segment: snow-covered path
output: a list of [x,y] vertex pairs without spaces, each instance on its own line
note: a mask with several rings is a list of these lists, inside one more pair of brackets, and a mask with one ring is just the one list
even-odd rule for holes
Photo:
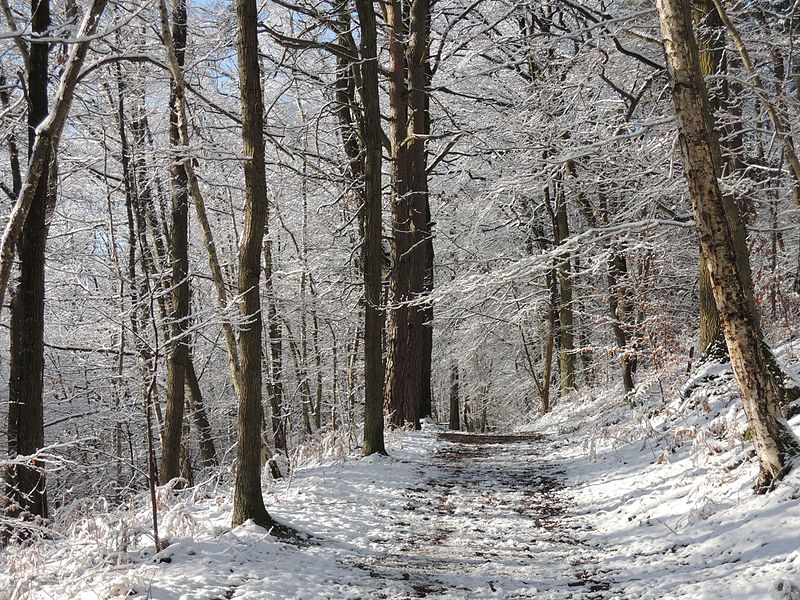
[[797,475],[768,497],[754,497],[749,490],[754,472],[728,473],[725,485],[696,484],[698,471],[687,452],[662,465],[640,443],[604,444],[599,452],[571,423],[582,421],[568,414],[563,423],[553,422],[540,433],[510,436],[475,436],[432,431],[389,433],[389,456],[351,457],[296,471],[292,478],[266,482],[265,499],[273,516],[310,536],[305,543],[283,543],[252,524],[230,529],[230,489],[212,483],[174,492],[160,488],[160,531],[171,545],[153,557],[147,504],[108,513],[97,511],[75,520],[55,537],[0,555],[0,600],[148,598],[155,600],[198,600],[370,599],[442,598],[640,599],[796,598],[777,589],[794,589],[800,568],[800,551],[793,525],[800,515],[800,483]]
[[472,436],[426,432],[392,434],[389,457],[352,458],[323,466],[298,470],[293,479],[276,482],[265,498],[273,516],[310,536],[310,544],[282,543],[250,523],[231,531],[229,495],[222,488],[217,492],[199,489],[162,495],[161,529],[171,546],[154,558],[146,536],[147,512],[101,516],[75,526],[68,539],[38,544],[3,568],[3,580],[17,587],[17,598],[148,598],[157,600],[277,599],[527,598],[604,598],[609,584],[596,574],[597,549],[585,544],[586,522],[578,517],[557,453],[560,442],[555,436]]
[[408,500],[388,513],[388,521],[401,528],[394,539],[387,538],[384,551],[359,561],[356,566],[367,569],[376,580],[404,581],[413,589],[412,597],[477,597],[497,595],[508,598],[549,598],[590,597],[609,586],[594,577],[594,553],[580,542],[582,524],[570,514],[571,502],[560,467],[546,458],[552,455],[551,440],[538,435],[486,436],[449,433],[440,435],[446,442],[433,455],[432,460],[418,463],[419,483],[404,493]]

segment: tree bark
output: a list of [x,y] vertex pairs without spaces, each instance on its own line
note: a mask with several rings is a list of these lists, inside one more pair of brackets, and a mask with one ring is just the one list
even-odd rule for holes
[[198,432],[201,460],[202,467],[212,467],[218,465],[218,460],[210,423],[203,401],[202,394],[191,355],[186,365],[185,387],[188,393],[187,397],[189,410],[194,420]]
[[[189,315],[188,250],[188,179],[182,163],[186,158],[179,150],[172,168],[172,197],[171,250],[170,255],[172,296],[170,326],[171,339],[169,343],[166,366],[167,378],[167,397],[164,428],[162,438],[162,452],[160,474],[160,484],[165,484],[180,474],[180,454],[185,402],[185,383],[188,355],[188,346],[186,337]],[[173,0],[172,27],[173,47],[179,68],[184,66],[187,32],[187,15],[186,0]],[[174,147],[180,146],[179,120],[176,89],[176,84],[173,80],[170,99],[170,144]]]
[[417,428],[425,390],[423,378],[427,370],[423,365],[426,353],[425,334],[425,307],[408,304],[420,299],[424,292],[430,227],[426,204],[427,192],[427,173],[425,163],[425,141],[428,124],[426,114],[428,0],[413,0],[405,15],[406,6],[399,0],[393,0],[386,5],[386,17],[389,28],[389,102],[391,129],[392,173],[392,266],[390,286],[390,320],[387,343],[386,404],[394,426],[410,424]]
[[[423,83],[419,94],[413,97],[412,115],[417,129],[416,120],[422,119],[423,131],[422,152],[418,155],[414,165],[414,178],[422,192],[425,211],[425,256],[424,293],[429,296],[434,288],[434,266],[433,221],[431,213],[428,179],[428,153],[427,140],[431,132],[430,99],[430,89],[432,81],[432,71],[430,61],[430,40],[431,0],[419,0],[419,7],[412,6],[412,30],[420,30],[413,38],[410,66],[413,70],[412,81]],[[433,304],[427,303],[422,309],[423,331],[422,372],[422,388],[419,417],[431,417],[433,398],[431,382],[432,374],[433,333]],[[421,107],[417,106],[420,94],[422,103]]]
[[364,341],[364,368],[365,400],[363,454],[386,453],[384,442],[383,411],[385,364],[383,357],[383,344],[384,314],[381,308],[381,277],[382,263],[381,240],[382,229],[381,214],[381,141],[380,108],[378,78],[376,19],[372,0],[355,0],[360,25],[361,87],[360,93],[363,107],[362,137],[364,146],[364,239],[362,245],[365,310]]
[[[574,328],[572,272],[571,256],[569,252],[559,258],[558,269],[559,301],[559,356],[560,378],[560,393],[562,397],[571,392],[576,387],[575,366]],[[558,181],[556,189],[556,204],[555,219],[556,243],[560,246],[569,236],[569,228],[565,194],[563,188],[563,181]]]
[[451,364],[450,383],[449,429],[456,431],[460,429],[459,416],[459,395],[459,376],[458,365],[455,361]]
[[740,265],[749,258],[736,243],[736,223],[732,222],[738,215],[732,200],[721,193],[718,180],[722,165],[720,145],[714,128],[707,92],[700,68],[698,46],[692,29],[691,6],[688,0],[656,0],[671,81],[672,93],[682,148],[685,176],[692,199],[702,251],[708,263],[713,292],[736,380],[738,384],[760,466],[756,490],[766,492],[790,470],[792,460],[800,451],[800,444],[781,414],[778,391],[769,375],[762,333],[752,297],[752,282],[749,271],[743,271]]
[[233,526],[239,525],[249,519],[266,528],[276,525],[265,508],[261,487],[262,374],[261,369],[262,347],[262,319],[260,295],[261,252],[267,217],[267,197],[265,163],[263,104],[257,32],[258,22],[258,8],[255,0],[236,0],[237,26],[237,50],[242,112],[242,129],[245,183],[244,227],[238,262],[239,311],[243,322],[238,341],[240,368],[240,393],[238,407],[237,446],[237,465],[234,494]]
[[[20,273],[11,306],[10,331],[10,379],[9,383],[8,434],[9,455],[12,459],[19,455],[32,455],[44,445],[43,396],[44,348],[43,342],[44,324],[46,217],[49,188],[49,165],[56,150],[52,149],[43,157],[41,171],[37,180],[27,183],[36,187],[24,223],[18,249],[20,264]],[[28,158],[32,157],[37,135],[36,130],[48,115],[48,95],[49,43],[36,41],[37,37],[48,35],[50,26],[50,0],[31,0],[31,39],[27,75],[28,111]],[[45,464],[36,460],[30,466],[12,465],[6,475],[8,512],[28,518],[39,517],[46,518],[48,513],[45,483]]]
[[634,384],[633,375],[635,363],[633,358],[628,355],[629,351],[628,345],[629,337],[624,325],[626,320],[627,306],[624,298],[624,294],[620,293],[620,281],[627,276],[627,262],[625,256],[615,252],[609,257],[607,278],[609,293],[608,301],[610,314],[613,320],[612,327],[616,342],[621,354],[620,362],[622,366],[623,384],[624,392],[628,394],[634,391]]
[[[271,421],[274,447],[278,450],[286,451],[286,420],[283,414],[284,391],[283,386],[283,347],[281,335],[281,328],[277,313],[276,299],[274,289],[273,272],[272,243],[268,238],[268,231],[265,235],[263,250],[263,273],[265,285],[265,295],[269,352],[269,397],[272,416]],[[265,229],[269,227],[268,221]]]
[[[18,196],[22,186],[22,176],[19,158],[19,150],[17,144],[15,132],[11,131],[6,135],[6,146],[9,158],[9,164],[11,180],[11,185],[10,192],[14,200]],[[10,101],[7,85],[7,81],[2,66],[0,66],[0,107],[5,111],[9,109]],[[7,185],[3,188],[8,192]]]
[[[628,307],[629,303],[620,282],[627,277],[628,270],[626,257],[622,250],[607,243],[606,248],[608,252],[607,266],[608,304],[613,334],[619,351],[623,378],[623,387],[626,395],[634,390],[635,384],[633,376],[636,368],[636,357],[632,356],[629,348],[630,336],[628,330],[629,324]],[[593,207],[585,193],[579,191],[576,195],[576,200],[580,211],[590,228],[595,228],[609,225],[609,209],[605,196],[601,194],[598,210]],[[568,161],[566,166],[567,171],[573,179],[578,175],[574,162]]]
[[[702,24],[703,28],[698,30],[697,38],[699,51],[699,62],[702,73],[705,77],[726,73],[727,69],[724,50],[724,35],[719,15],[710,0],[699,0],[695,3],[693,14],[695,22]],[[701,356],[705,354],[714,341],[718,341],[717,348],[725,351],[719,316],[713,294],[707,263],[701,251],[699,259],[699,295],[700,321],[699,348]],[[720,108],[725,91],[724,87],[718,87],[716,94],[711,94],[709,98],[712,116]],[[720,356],[720,360],[725,360],[727,356]]]

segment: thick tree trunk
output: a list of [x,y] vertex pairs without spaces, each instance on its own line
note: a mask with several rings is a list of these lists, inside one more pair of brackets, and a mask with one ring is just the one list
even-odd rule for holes
[[387,22],[389,26],[389,103],[391,127],[392,168],[392,269],[390,287],[390,323],[388,328],[386,402],[394,426],[409,424],[419,428],[420,410],[426,402],[423,378],[428,370],[423,364],[426,360],[425,325],[426,308],[407,304],[418,299],[424,294],[430,224],[428,216],[425,141],[428,124],[426,113],[428,0],[413,0],[405,15],[406,6],[398,0],[386,4]]
[[361,79],[361,95],[363,110],[362,135],[364,146],[364,238],[362,246],[365,310],[364,343],[364,364],[365,404],[363,454],[385,453],[383,422],[383,409],[385,368],[382,339],[384,326],[384,314],[381,308],[381,277],[382,263],[381,240],[382,229],[381,214],[381,134],[378,77],[376,20],[372,0],[356,0],[360,29]]
[[800,444],[781,414],[778,391],[769,375],[762,334],[752,298],[752,282],[749,271],[741,270],[741,264],[749,259],[736,244],[737,225],[734,221],[738,214],[732,200],[721,193],[718,181],[721,169],[721,153],[710,110],[708,96],[699,63],[698,48],[692,29],[691,6],[688,0],[658,0],[657,5],[667,61],[672,82],[672,93],[683,153],[684,171],[693,203],[701,247],[708,264],[714,295],[731,360],[760,465],[760,473],[756,487],[759,492],[767,491],[790,470],[792,461],[800,451]]
[[[700,0],[694,7],[695,22],[704,24],[697,34],[699,65],[704,78],[727,74],[724,25],[720,14],[712,0]],[[728,357],[719,315],[714,297],[707,259],[701,254],[699,262],[700,269],[699,292],[700,314],[700,334],[699,347],[701,356],[711,357],[724,363]],[[748,257],[746,226],[737,211],[737,218],[729,218],[733,228],[732,231],[737,249],[738,268],[744,275],[746,282],[752,279]],[[713,121],[715,113],[730,104],[729,88],[726,80],[717,79],[715,84],[709,91],[709,111]],[[736,152],[741,147],[741,139],[732,131],[727,131],[725,137],[729,138],[727,160],[721,159],[721,165],[730,173],[742,167]],[[731,203],[732,208],[736,209],[735,203]],[[752,297],[752,289],[748,292]]]
[[[37,180],[28,183],[36,187],[24,224],[18,249],[20,274],[13,298],[10,322],[10,367],[8,425],[9,458],[14,458],[19,455],[32,455],[44,445],[43,396],[44,348],[43,343],[44,321],[44,285],[45,249],[47,233],[46,221],[49,187],[49,165],[55,150],[44,157],[41,171]],[[36,36],[46,36],[50,27],[50,0],[31,0],[31,26],[33,34],[30,46],[27,77],[28,109],[28,154],[31,159],[36,139],[36,129],[48,115],[48,43],[36,42]],[[14,465],[6,472],[8,510],[13,514],[20,514],[24,517],[48,517],[44,464],[36,460],[30,466]]]
[[244,227],[238,262],[238,274],[239,310],[243,323],[238,342],[240,366],[240,393],[238,405],[237,462],[232,523],[235,527],[250,519],[263,527],[272,527],[275,523],[266,510],[261,490],[261,436],[262,410],[262,319],[260,297],[261,252],[267,217],[267,199],[265,163],[263,104],[257,32],[258,20],[258,8],[255,0],[237,0],[237,50],[242,111],[242,126],[245,184]]
[[[167,397],[163,435],[160,480],[162,485],[179,475],[181,439],[183,427],[185,396],[185,383],[188,355],[188,346],[186,336],[189,314],[188,249],[188,180],[182,162],[180,151],[172,167],[172,200],[171,249],[170,258],[172,273],[171,279],[172,293],[170,328],[171,338],[168,350],[166,366],[167,378]],[[184,64],[187,33],[187,17],[186,0],[173,0],[173,46],[178,65],[181,69]],[[177,85],[173,80],[170,101],[170,142],[173,147],[180,146],[179,120],[176,90]]]

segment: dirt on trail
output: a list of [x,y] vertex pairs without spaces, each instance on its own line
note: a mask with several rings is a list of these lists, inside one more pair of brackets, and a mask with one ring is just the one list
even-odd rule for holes
[[600,551],[581,540],[586,524],[571,512],[573,505],[563,470],[548,458],[556,441],[539,434],[498,435],[443,432],[438,435],[445,442],[434,455],[430,464],[420,465],[420,485],[404,492],[408,500],[397,517],[401,535],[388,543],[386,553],[358,566],[367,570],[373,578],[406,582],[415,593],[409,597],[450,598],[609,598],[611,584],[600,571]]

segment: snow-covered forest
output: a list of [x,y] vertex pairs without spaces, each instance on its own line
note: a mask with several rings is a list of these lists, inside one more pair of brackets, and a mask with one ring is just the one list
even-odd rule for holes
[[0,599],[93,598],[215,599],[220,598],[800,598],[800,469],[792,470],[800,451],[800,165],[793,137],[800,134],[800,9],[789,2],[713,0],[386,0],[130,0],[0,0],[0,421]]

